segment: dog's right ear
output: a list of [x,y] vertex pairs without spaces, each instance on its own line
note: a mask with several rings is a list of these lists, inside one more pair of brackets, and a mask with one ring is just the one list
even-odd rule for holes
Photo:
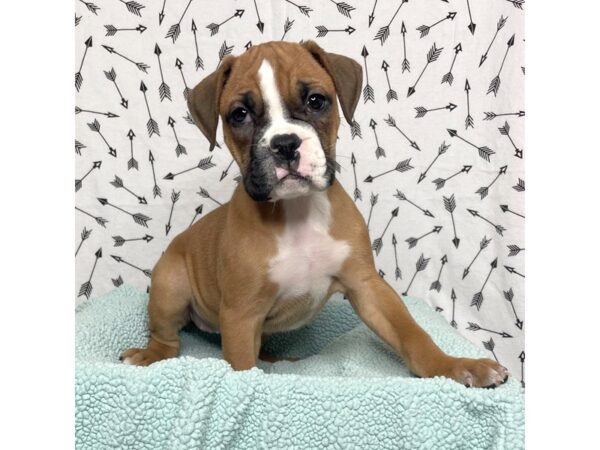
[[187,100],[188,108],[196,124],[208,140],[210,144],[209,150],[212,151],[216,144],[216,135],[219,117],[219,105],[222,91],[229,76],[235,57],[231,56],[227,56],[221,63],[218,69],[201,81],[192,91]]

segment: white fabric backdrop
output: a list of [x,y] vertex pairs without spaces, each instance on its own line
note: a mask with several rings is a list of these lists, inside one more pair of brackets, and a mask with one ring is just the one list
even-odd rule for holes
[[[524,2],[517,0],[431,2],[383,1],[335,1],[168,0],[164,2],[80,1],[76,3],[76,179],[76,298],[95,297],[125,282],[146,290],[152,266],[173,237],[231,196],[239,171],[224,145],[209,153],[207,142],[189,118],[183,93],[215,69],[223,53],[239,54],[249,46],[272,40],[315,40],[325,49],[352,57],[362,64],[368,84],[355,114],[356,128],[342,124],[337,149],[340,180],[368,220],[372,239],[382,238],[376,260],[380,273],[398,290],[428,301],[464,335],[487,350],[521,380],[524,355],[524,179],[523,166],[524,126]],[[407,97],[411,85],[416,91]]]

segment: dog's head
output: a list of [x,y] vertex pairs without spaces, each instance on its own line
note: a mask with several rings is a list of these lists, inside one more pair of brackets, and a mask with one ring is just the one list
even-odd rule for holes
[[199,83],[188,98],[188,106],[195,122],[214,148],[219,115],[222,119],[224,140],[240,168],[246,192],[256,201],[275,200],[305,195],[313,191],[327,189],[334,180],[335,147],[339,125],[338,98],[345,118],[350,124],[360,95],[362,80],[362,67],[351,58],[323,51],[315,42],[309,41],[302,44],[272,42],[253,47],[241,56],[225,58],[217,70]]

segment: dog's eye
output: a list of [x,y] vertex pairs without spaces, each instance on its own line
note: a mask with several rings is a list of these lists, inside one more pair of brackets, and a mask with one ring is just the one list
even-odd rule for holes
[[239,107],[232,111],[230,115],[230,117],[231,121],[236,124],[241,124],[245,121],[248,116],[248,112],[245,108],[241,107]]
[[314,111],[321,111],[324,107],[326,103],[326,100],[324,96],[320,94],[312,94],[308,96],[306,103],[309,108]]

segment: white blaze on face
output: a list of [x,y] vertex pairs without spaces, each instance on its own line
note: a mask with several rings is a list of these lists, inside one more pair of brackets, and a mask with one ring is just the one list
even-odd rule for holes
[[[309,179],[317,190],[321,190],[327,188],[327,181],[325,176],[326,168],[326,158],[318,136],[313,127],[306,123],[291,122],[278,88],[272,66],[265,58],[258,71],[259,79],[259,84],[268,124],[259,145],[269,146],[273,136],[281,134],[295,134],[301,139],[302,143],[298,150],[300,157],[297,172]],[[287,179],[276,186],[271,195],[273,199],[291,198],[307,194],[311,188],[305,183],[301,183],[293,179]],[[279,180],[288,174],[288,170],[282,167],[275,170]]]

